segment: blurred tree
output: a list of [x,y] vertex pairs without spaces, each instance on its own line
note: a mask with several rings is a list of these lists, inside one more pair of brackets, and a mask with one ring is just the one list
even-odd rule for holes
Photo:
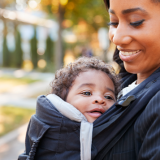
[[13,65],[18,68],[21,68],[23,63],[23,53],[21,45],[21,35],[17,27],[16,28],[16,39],[15,37],[16,41],[16,44],[14,53],[13,58],[14,64]]
[[6,39],[7,33],[7,23],[6,25],[7,22],[3,19],[4,26],[3,35],[3,66],[6,67],[10,67],[11,58],[11,54],[8,48],[7,43],[7,37]]
[[8,6],[10,4],[15,3],[15,0],[0,0],[0,8],[4,8]]
[[3,66],[6,67],[10,67],[10,63],[11,57],[10,56],[10,52],[7,45],[6,35],[4,35],[3,44]]
[[47,64],[50,63],[52,63],[53,65],[54,61],[54,43],[50,37],[49,35],[46,41],[46,48],[44,56],[45,56],[45,61],[46,59]]
[[34,68],[37,68],[38,57],[37,50],[37,39],[36,26],[34,29],[34,35],[30,42],[31,46],[31,58]]
[[56,46],[56,53],[55,62],[57,63],[56,66],[57,69],[61,67],[62,66],[63,52],[63,45],[61,33],[64,26],[72,27],[73,24],[78,24],[79,21],[82,20],[86,21],[92,28],[96,30],[100,27],[106,26],[106,19],[108,19],[104,5],[103,0],[78,0],[41,0],[41,8],[43,8],[47,13],[54,14],[57,18],[57,19],[59,26],[58,38]]
[[[91,0],[93,1],[87,0],[64,0],[41,0],[41,5],[44,10],[48,13],[53,14],[55,14],[57,17],[62,18],[62,22],[64,19],[68,19],[72,21],[70,24],[77,24],[81,19],[85,20],[88,24],[92,25],[95,29],[99,29],[97,28],[106,26],[106,22],[108,19],[109,18],[107,13],[105,7],[103,0]],[[69,24],[69,21],[68,22]]]

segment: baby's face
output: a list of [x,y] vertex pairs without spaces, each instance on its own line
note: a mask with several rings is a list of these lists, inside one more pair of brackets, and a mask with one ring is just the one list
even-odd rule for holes
[[113,82],[105,72],[98,70],[91,69],[85,72],[81,72],[76,78],[71,87],[67,97],[66,101],[72,105],[76,108],[87,118],[88,122],[93,122],[99,117],[114,104],[116,100],[115,95],[115,88]]

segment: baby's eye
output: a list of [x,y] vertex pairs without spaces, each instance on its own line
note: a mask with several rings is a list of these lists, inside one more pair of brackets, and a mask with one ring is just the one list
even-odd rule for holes
[[91,94],[91,92],[90,92],[86,91],[88,92],[84,92],[81,94],[88,96],[92,95]]
[[105,99],[115,100],[110,96],[108,95],[103,97],[107,98]]

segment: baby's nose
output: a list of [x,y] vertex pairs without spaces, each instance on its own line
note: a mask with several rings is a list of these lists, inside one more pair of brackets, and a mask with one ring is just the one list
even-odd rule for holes
[[105,104],[105,98],[101,96],[96,96],[94,100],[94,103],[103,104]]

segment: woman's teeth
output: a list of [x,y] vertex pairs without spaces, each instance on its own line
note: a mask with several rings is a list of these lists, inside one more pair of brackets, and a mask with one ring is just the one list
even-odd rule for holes
[[135,54],[139,52],[141,50],[139,50],[132,52],[128,52],[120,51],[122,55],[127,56]]

